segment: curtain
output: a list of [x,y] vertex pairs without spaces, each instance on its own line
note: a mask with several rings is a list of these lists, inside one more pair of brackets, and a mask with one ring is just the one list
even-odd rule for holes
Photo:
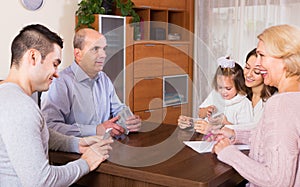
[[194,65],[193,88],[193,117],[197,116],[198,107],[204,100],[212,89],[212,81],[216,68],[217,68],[216,59],[222,56],[229,56],[238,62],[243,67],[245,64],[245,60],[247,53],[256,47],[258,41],[256,36],[266,28],[273,25],[284,24],[288,24],[300,26],[299,12],[300,8],[300,0],[195,0],[195,28]]

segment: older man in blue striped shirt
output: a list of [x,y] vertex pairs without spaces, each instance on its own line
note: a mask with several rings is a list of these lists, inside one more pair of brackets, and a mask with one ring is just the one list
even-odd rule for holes
[[[73,43],[74,47],[74,55],[75,61],[68,67],[59,73],[59,78],[55,79],[50,87],[49,91],[42,94],[41,101],[41,108],[49,127],[64,134],[78,136],[82,137],[92,135],[103,135],[107,129],[112,128],[111,134],[114,136],[123,134],[125,131],[123,127],[117,124],[119,117],[117,115],[125,106],[119,99],[112,83],[108,76],[102,71],[106,56],[105,49],[106,45],[106,38],[100,33],[92,29],[85,28],[76,32]],[[129,132],[138,131],[141,127],[141,119],[136,114],[127,118],[125,127]]]

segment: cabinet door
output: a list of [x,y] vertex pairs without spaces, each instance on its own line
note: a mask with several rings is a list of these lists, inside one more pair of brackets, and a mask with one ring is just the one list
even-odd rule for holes
[[136,115],[139,115],[143,122],[152,122],[160,124],[162,123],[162,108],[159,109],[149,110],[135,112]]
[[147,77],[155,77],[162,76],[163,58],[163,45],[151,44],[136,44],[138,45],[134,45],[134,78]]
[[106,60],[103,70],[106,73],[113,83],[117,94],[121,101],[124,102],[126,101],[125,96],[125,70],[124,72],[125,66],[125,61],[124,56],[125,50],[125,39],[124,35],[125,31],[124,28],[125,21],[125,17],[116,16],[108,15],[102,15],[98,15],[99,25],[99,32],[105,35],[106,39],[107,39]]
[[188,115],[188,105],[186,104],[182,105],[179,105],[171,106],[163,108],[163,123],[166,124],[177,125],[177,121],[179,116],[182,115]]
[[134,111],[138,111],[145,110],[153,109],[162,108],[162,79],[163,78],[159,77],[158,78],[140,79],[135,79],[134,82]]
[[188,73],[188,45],[184,44],[174,44],[172,45],[165,45],[164,48],[164,57],[163,74],[165,75],[169,75],[184,74]]

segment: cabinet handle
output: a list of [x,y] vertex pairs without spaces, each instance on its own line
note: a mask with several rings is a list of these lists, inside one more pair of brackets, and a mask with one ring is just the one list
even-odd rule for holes
[[171,46],[184,46],[184,44],[171,44]]
[[144,80],[151,80],[155,79],[155,77],[145,77]]
[[140,6],[140,8],[151,8],[151,6]]
[[145,44],[145,46],[155,46],[155,44]]
[[146,110],[143,112],[148,113],[153,112],[155,110],[148,109],[150,110]]

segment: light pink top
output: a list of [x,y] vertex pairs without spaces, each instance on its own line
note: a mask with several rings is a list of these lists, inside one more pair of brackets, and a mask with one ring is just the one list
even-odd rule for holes
[[250,151],[248,156],[238,150],[232,145],[227,147],[220,152],[218,156],[218,159],[230,165],[246,179],[250,182],[250,186],[276,186],[280,187],[291,186],[300,186],[300,173],[299,169],[300,165],[299,153],[300,149],[300,117],[299,113],[300,107],[300,92],[291,92],[287,93],[283,93],[272,96],[266,103],[262,118],[253,132],[248,131],[236,130],[236,142],[241,143],[250,143]]

